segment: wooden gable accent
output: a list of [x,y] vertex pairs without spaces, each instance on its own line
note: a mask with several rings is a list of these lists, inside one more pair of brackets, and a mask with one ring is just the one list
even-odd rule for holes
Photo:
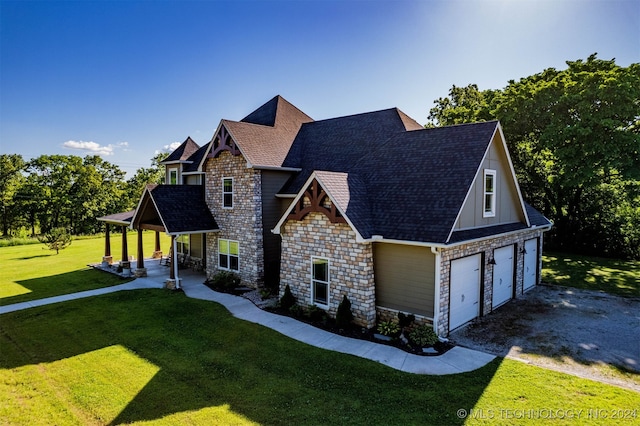
[[223,125],[220,128],[220,130],[213,140],[213,145],[209,157],[215,158],[223,151],[228,151],[234,156],[241,155],[241,151],[231,136]]
[[313,180],[303,194],[299,199],[290,214],[288,215],[288,219],[301,221],[309,212],[319,212],[325,214],[332,223],[346,223],[346,220],[338,210],[336,206],[330,199],[328,195],[315,178]]

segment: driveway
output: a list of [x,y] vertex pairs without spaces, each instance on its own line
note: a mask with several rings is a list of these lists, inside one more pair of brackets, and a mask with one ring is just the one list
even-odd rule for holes
[[513,300],[486,316],[475,320],[465,327],[452,333],[449,337],[452,342],[458,345],[491,353],[497,355],[525,361],[531,364],[640,391],[640,298],[624,298],[604,293],[557,286],[542,285],[536,287],[517,300]]

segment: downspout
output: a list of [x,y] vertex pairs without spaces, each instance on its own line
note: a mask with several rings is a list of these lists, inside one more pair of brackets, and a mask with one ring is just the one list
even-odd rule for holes
[[439,335],[438,329],[439,309],[440,305],[441,273],[441,255],[440,250],[436,247],[431,246],[431,250],[435,257],[435,286],[434,305],[433,328],[436,334]]

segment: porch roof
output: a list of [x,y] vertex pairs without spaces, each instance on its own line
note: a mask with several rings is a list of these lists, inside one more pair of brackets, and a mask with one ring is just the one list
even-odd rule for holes
[[135,213],[135,209],[130,211],[124,212],[104,216],[96,219],[110,224],[114,224],[126,226],[129,226]]

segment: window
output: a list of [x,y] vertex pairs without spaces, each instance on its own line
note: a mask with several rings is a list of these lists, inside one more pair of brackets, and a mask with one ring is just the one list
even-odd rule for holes
[[190,235],[186,234],[182,234],[184,235],[180,235],[176,238],[177,252],[186,255],[190,254],[189,249]]
[[233,208],[233,178],[223,178],[222,192],[223,194],[223,208]]
[[219,268],[222,269],[234,271],[239,271],[239,242],[237,241],[222,239],[218,239],[219,263]]
[[176,185],[177,183],[177,170],[170,170],[170,176],[169,181],[171,185]]
[[312,257],[312,303],[319,305],[328,306],[329,302],[329,260],[325,258]]
[[494,217],[496,213],[496,200],[495,193],[496,171],[487,169],[484,172],[484,194],[483,213],[483,217]]

